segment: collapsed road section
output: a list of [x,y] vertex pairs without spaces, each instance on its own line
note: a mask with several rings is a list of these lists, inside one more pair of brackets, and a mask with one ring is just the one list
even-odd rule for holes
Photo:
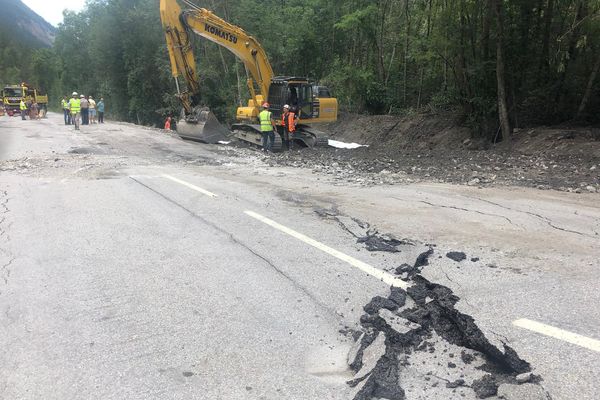
[[[550,400],[550,396],[541,384],[542,378],[532,372],[531,365],[520,357],[514,349],[504,342],[499,347],[491,343],[471,316],[458,311],[455,307],[460,299],[450,288],[429,281],[420,274],[421,270],[429,265],[429,258],[436,254],[435,245],[423,245],[412,265],[403,264],[393,270],[410,286],[405,290],[398,287],[392,287],[387,297],[377,296],[364,306],[364,313],[360,320],[360,330],[354,333],[355,343],[348,356],[348,364],[355,374],[348,384],[354,388],[354,400],[461,399]],[[387,235],[381,235],[364,222],[346,217],[328,215],[335,219],[370,251],[398,252],[407,246],[420,247],[416,241],[405,239],[399,240]],[[448,252],[445,256],[459,263],[466,258],[463,252]]]

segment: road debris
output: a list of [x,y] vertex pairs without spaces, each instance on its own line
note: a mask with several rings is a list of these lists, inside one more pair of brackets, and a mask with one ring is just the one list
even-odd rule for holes
[[352,142],[353,143],[348,143],[340,141],[329,139],[328,141],[328,145],[335,148],[344,149],[354,149],[362,147],[368,147],[368,145],[364,145]]
[[[393,400],[403,400],[407,398],[407,391],[418,390],[428,392],[428,399],[446,399],[451,397],[451,391],[460,390],[461,396],[468,391],[478,398],[489,398],[499,393],[499,387],[503,385],[503,393],[516,393],[517,389],[510,387],[520,383],[534,386],[536,393],[546,393],[539,384],[541,378],[535,380],[529,364],[524,360],[505,342],[500,349],[492,344],[478,327],[472,317],[459,311],[455,307],[459,299],[450,288],[430,282],[416,271],[426,265],[433,252],[431,248],[418,256],[413,266],[406,264],[400,268],[403,273],[411,272],[409,289],[392,288],[388,297],[376,296],[364,307],[365,313],[360,320],[363,333],[357,341],[351,355],[349,365],[357,374],[347,383],[356,390],[353,400],[369,400],[383,398]],[[460,254],[459,260],[467,259],[463,252],[448,252]],[[379,359],[374,363],[373,354],[379,354]],[[373,352],[373,343],[377,343],[377,352]],[[365,350],[369,356],[363,361]],[[385,345],[385,352],[381,347],[382,340]],[[532,397],[537,400],[544,397]]]
[[466,259],[466,256],[464,252],[452,251],[451,251],[446,254],[446,257],[452,259],[453,261],[460,262]]

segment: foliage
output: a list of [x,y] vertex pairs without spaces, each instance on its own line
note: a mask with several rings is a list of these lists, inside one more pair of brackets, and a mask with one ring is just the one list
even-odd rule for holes
[[[499,32],[494,6],[499,4],[504,22],[502,42],[507,102],[512,125],[560,123],[574,119],[583,103],[582,121],[590,123],[599,123],[600,79],[591,80],[600,51],[600,0],[294,0],[194,0],[196,4],[209,9],[255,36],[267,50],[276,74],[310,76],[331,87],[344,110],[373,113],[401,113],[405,110],[460,109],[476,134],[492,138],[498,130],[497,44]],[[159,124],[166,114],[178,110],[156,0],[88,0],[87,6],[81,13],[67,13],[59,28],[53,50],[40,52],[23,69],[45,85],[50,85],[53,93],[68,93],[73,90],[106,98],[107,110],[116,118],[147,124]],[[222,118],[232,120],[236,107],[247,100],[243,67],[231,53],[197,37],[194,41],[203,91],[203,100]],[[3,47],[0,74],[14,74],[4,59],[20,60],[19,49]],[[590,83],[592,90],[586,100],[584,95]]]

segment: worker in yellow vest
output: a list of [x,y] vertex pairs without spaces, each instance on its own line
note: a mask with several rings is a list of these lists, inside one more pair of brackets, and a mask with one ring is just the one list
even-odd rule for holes
[[67,98],[67,96],[63,96],[63,98],[61,101],[61,106],[63,110],[64,117],[64,121],[65,125],[69,125],[71,124],[70,117],[69,105],[69,101]]
[[81,109],[81,105],[80,100],[78,97],[78,93],[77,92],[73,92],[72,94],[72,98],[70,99],[68,104],[71,116],[72,123],[75,125],[75,130],[79,130],[79,121]]
[[27,106],[24,100],[25,99],[21,99],[20,104],[20,112],[22,120],[26,120],[27,110]]
[[274,144],[274,133],[276,129],[275,122],[269,109],[269,105],[266,101],[262,105],[262,110],[259,114],[259,118],[262,136],[263,151],[271,152]]

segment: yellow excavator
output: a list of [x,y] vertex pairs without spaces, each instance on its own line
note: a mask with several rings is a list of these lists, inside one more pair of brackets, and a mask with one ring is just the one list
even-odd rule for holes
[[[281,118],[283,107],[287,103],[298,116],[297,130],[293,140],[308,147],[328,145],[327,134],[313,128],[307,124],[328,123],[337,121],[338,107],[337,99],[332,98],[327,87],[317,85],[307,78],[288,76],[275,76],[265,51],[258,41],[240,28],[225,21],[206,9],[197,7],[188,0],[183,0],[189,8],[183,11],[176,0],[160,0],[160,13],[168,48],[172,72],[183,108],[180,120],[177,125],[177,132],[182,138],[209,143],[216,143],[227,138],[232,132],[222,126],[208,108],[200,105],[200,84],[196,68],[196,64],[190,39],[193,33],[226,48],[242,61],[246,69],[248,89],[251,97],[245,106],[237,107],[236,123],[232,125],[233,133],[238,139],[260,145],[262,138],[258,121],[258,116],[262,103],[267,102],[281,133],[283,128]],[[283,149],[281,136],[275,134],[274,152]],[[181,88],[178,80],[181,76],[185,82],[185,88]]]

